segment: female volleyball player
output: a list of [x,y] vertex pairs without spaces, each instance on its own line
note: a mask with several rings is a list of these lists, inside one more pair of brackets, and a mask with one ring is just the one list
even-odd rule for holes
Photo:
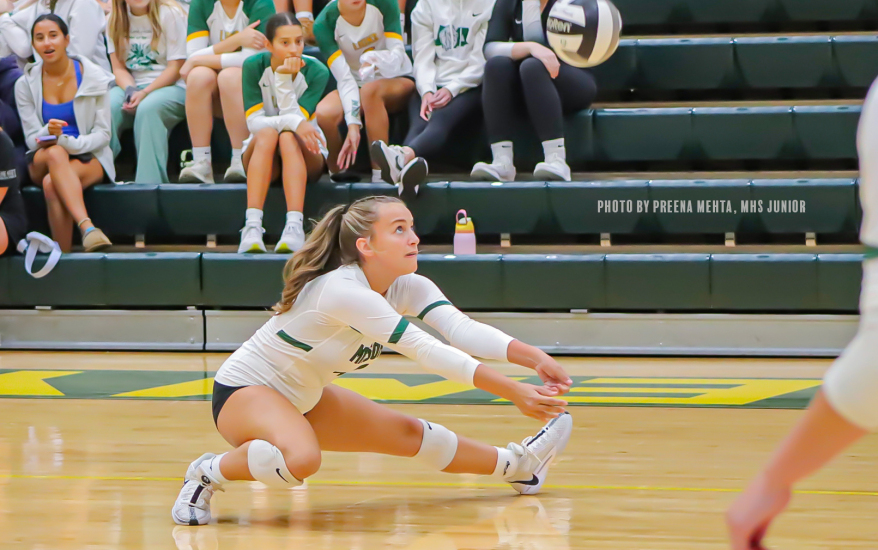
[[247,207],[238,253],[265,252],[262,223],[264,204],[270,184],[281,176],[287,207],[286,223],[281,237],[275,248],[276,253],[294,253],[304,245],[303,212],[306,183],[318,180],[323,171],[327,154],[324,137],[318,126],[310,121],[328,81],[329,71],[319,60],[302,54],[304,47],[304,33],[298,21],[290,12],[271,16],[265,28],[269,51],[252,56],[244,64],[244,103],[247,110],[247,124],[251,133],[244,156],[244,165],[247,169]]
[[[573,424],[559,397],[572,385],[563,368],[548,355],[489,326],[475,322],[456,309],[429,279],[416,274],[419,241],[413,230],[412,215],[398,198],[371,197],[331,209],[314,229],[304,247],[287,262],[282,300],[275,306],[276,314],[222,365],[215,378],[212,409],[219,433],[236,449],[220,455],[205,454],[190,465],[172,513],[176,523],[194,525],[208,523],[210,496],[230,480],[258,480],[272,487],[296,487],[319,469],[322,451],[370,452],[415,458],[444,472],[491,475],[509,482],[521,493],[537,493],[553,458],[565,448]],[[331,383],[338,376],[364,367],[379,356],[384,345],[418,362],[426,370],[511,400],[525,415],[549,422],[541,431],[521,444],[498,448],[458,436],[442,426],[402,414]],[[511,380],[473,359],[468,353],[489,359],[502,360],[533,368],[546,385],[536,386]],[[408,322],[402,315],[418,316],[452,342],[447,346]]]
[[493,160],[490,164],[482,162],[475,164],[471,174],[473,178],[491,181],[513,181],[517,172],[513,163],[513,138],[516,126],[522,122],[519,113],[525,112],[543,145],[544,161],[537,164],[534,171],[534,179],[552,181],[556,180],[571,181],[571,171],[566,162],[566,151],[563,130],[563,114],[589,108],[596,95],[596,84],[590,70],[566,65],[546,44],[546,22],[555,0],[498,0],[494,7],[487,33],[485,55],[487,59],[482,96],[482,103]]
[[372,158],[378,160],[384,181],[400,186],[401,192],[410,196],[417,193],[419,184],[425,180],[428,170],[426,159],[434,158],[445,146],[452,131],[463,124],[473,125],[481,115],[481,94],[479,90],[484,75],[485,59],[483,51],[493,0],[420,0],[414,8],[411,18],[413,41],[414,73],[418,94],[412,96],[409,102],[409,114],[410,128],[403,147],[387,145],[383,140],[371,144]]
[[878,328],[878,81],[875,81],[863,107],[858,130],[858,153],[860,161],[860,196],[864,215],[860,238],[868,247],[864,263],[860,308],[860,323],[857,335],[826,374],[822,390],[815,397],[808,411],[776,451],[763,471],[734,503],[726,515],[733,550],[763,550],[762,540],[772,521],[789,504],[793,485],[817,470],[866,433],[878,429]]
[[[360,109],[365,117],[367,137],[370,143],[379,140],[387,142],[389,134],[389,113],[401,112],[416,86],[411,76],[412,65],[404,49],[397,0],[334,0],[320,13],[314,26],[319,47],[329,61],[329,67],[338,83],[338,89],[327,95],[317,107],[317,119],[327,138],[329,154],[328,162],[331,176],[348,169],[354,162],[360,138]],[[372,183],[382,182],[379,165],[372,159]],[[349,130],[343,145],[338,127],[344,120]]]

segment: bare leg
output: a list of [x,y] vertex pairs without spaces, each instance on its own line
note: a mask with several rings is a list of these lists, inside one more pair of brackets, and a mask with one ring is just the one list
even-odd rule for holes
[[244,140],[250,135],[247,127],[243,102],[242,81],[242,69],[235,67],[229,67],[220,71],[217,77],[217,82],[222,106],[223,116],[233,149],[242,149]]
[[264,386],[248,386],[233,393],[223,407],[217,422],[218,431],[235,449],[227,453],[220,463],[221,474],[228,480],[254,480],[248,466],[248,450],[250,442],[257,439],[269,442],[281,451],[288,469],[299,480],[303,480],[317,472],[321,462],[321,454],[317,439],[309,423],[290,401],[275,390]]
[[278,132],[271,128],[264,128],[256,133],[252,139],[242,159],[247,175],[247,208],[263,209],[264,204],[271,181],[277,177],[280,167],[278,161]]
[[283,132],[278,139],[278,148],[282,161],[282,178],[287,207],[287,211],[303,212],[305,189],[308,181],[316,179],[322,171],[323,159],[322,155],[309,152],[296,134],[291,132]]
[[335,90],[323,98],[318,105],[316,109],[316,114],[317,122],[326,137],[329,156],[327,160],[329,168],[332,173],[338,172],[337,159],[343,143],[339,130],[339,126],[344,119],[344,112],[338,91]]
[[[185,105],[186,116],[191,140],[193,147],[209,147],[210,145],[214,114],[214,101],[217,97],[217,72],[207,67],[194,67],[186,79],[187,89]],[[212,101],[206,101],[209,97]]]
[[[421,448],[423,429],[421,422],[416,418],[399,413],[385,406],[376,403],[352,391],[331,385],[324,388],[322,399],[305,417],[311,425],[322,450],[349,452],[369,452],[408,457],[414,457]],[[458,435],[458,448],[455,457],[444,471],[448,473],[466,473],[489,475],[494,472],[497,462],[497,448]]]
[[9,238],[5,223],[1,217],[0,219],[0,254],[3,254],[6,250],[9,244]]
[[[382,79],[367,83],[361,89],[361,102],[366,125],[367,136],[369,143],[379,140],[389,142],[389,113],[396,113],[405,108],[411,95],[415,88],[415,84],[412,80],[405,78],[393,78],[391,79]],[[372,160],[372,168],[377,169],[378,165]]]

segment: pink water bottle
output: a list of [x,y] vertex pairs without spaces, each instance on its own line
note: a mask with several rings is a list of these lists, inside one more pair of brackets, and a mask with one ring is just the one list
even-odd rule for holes
[[466,210],[460,209],[456,216],[455,232],[453,244],[453,250],[455,255],[467,255],[476,254],[476,240],[473,222],[471,218],[467,216]]

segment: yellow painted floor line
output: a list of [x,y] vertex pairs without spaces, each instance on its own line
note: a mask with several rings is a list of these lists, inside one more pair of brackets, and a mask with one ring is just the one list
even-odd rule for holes
[[[501,488],[509,485],[501,483],[436,482],[334,480],[309,480],[307,484],[314,486],[344,486],[431,488]],[[604,491],[688,492],[736,493],[742,490],[733,488],[697,487],[604,485],[546,484],[545,489],[587,490]],[[88,476],[64,475],[0,474],[0,479],[51,480],[135,481],[162,482],[181,482],[181,477],[135,476]],[[809,490],[796,490],[795,494],[809,495],[860,496],[878,497],[878,491]]]

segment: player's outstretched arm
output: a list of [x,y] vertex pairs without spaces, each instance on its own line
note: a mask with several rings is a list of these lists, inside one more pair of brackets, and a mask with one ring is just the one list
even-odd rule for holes
[[727,512],[726,518],[733,550],[758,550],[763,548],[761,541],[774,518],[785,509],[790,499],[793,485],[821,468],[847,447],[866,434],[866,430],[850,422],[835,411],[821,390],[816,396],[804,416],[780,445],[763,471],[736,500]]

